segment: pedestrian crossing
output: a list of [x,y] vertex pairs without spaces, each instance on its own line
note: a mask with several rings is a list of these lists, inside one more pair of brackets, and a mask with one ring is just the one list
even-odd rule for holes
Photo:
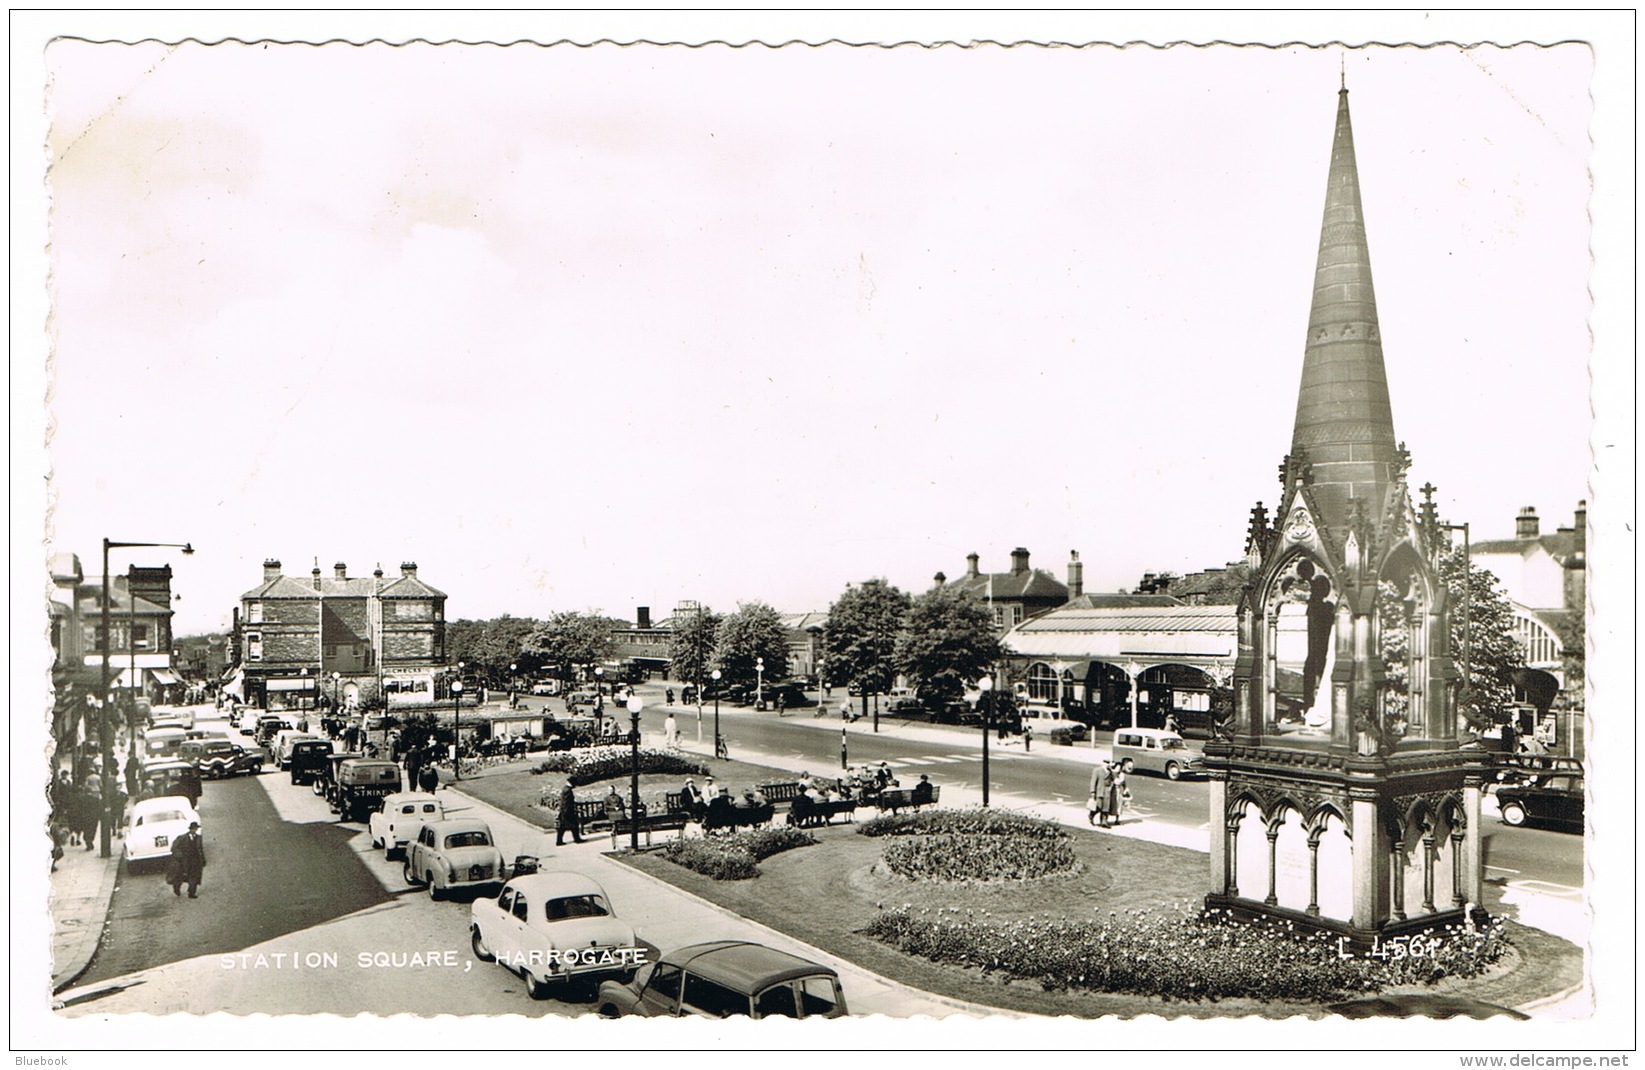
[[[939,755],[929,755],[916,757],[884,760],[884,764],[897,768],[909,768],[939,764],[950,764],[980,761],[979,752],[966,751]],[[1021,760],[1025,755],[1007,752],[991,753],[991,759]],[[877,761],[870,764],[881,764]]]

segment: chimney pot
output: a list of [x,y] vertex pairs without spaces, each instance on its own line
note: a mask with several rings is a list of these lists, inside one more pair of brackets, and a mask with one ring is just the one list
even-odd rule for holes
[[935,586],[942,587],[946,582],[946,576],[944,572],[938,571],[933,578]]
[[1575,511],[1574,524],[1574,552],[1585,555],[1586,543],[1587,512],[1585,500],[1580,500]]
[[975,551],[967,555],[966,559],[968,563],[966,577],[973,578],[979,576],[979,556]]
[[344,581],[347,577],[346,564],[342,562],[336,562],[334,566],[335,579]]
[[1029,571],[1029,551],[1021,546],[1012,551],[1012,574],[1022,574]]
[[313,588],[317,591],[321,590],[321,569],[316,565],[311,571]]
[[401,569],[403,578],[415,578],[417,574],[417,563],[413,561],[402,562]]
[[280,578],[281,574],[281,563],[278,559],[272,558],[267,558],[263,564],[264,576],[264,581],[267,582]]
[[652,625],[649,606],[641,606],[637,608],[637,624],[638,628],[643,630],[650,629]]
[[1516,538],[1537,538],[1540,533],[1539,519],[1533,506],[1525,506],[1521,511],[1516,520]]
[[1083,564],[1080,560],[1078,551],[1071,551],[1071,558],[1067,567],[1068,587],[1070,598],[1077,598],[1083,596]]

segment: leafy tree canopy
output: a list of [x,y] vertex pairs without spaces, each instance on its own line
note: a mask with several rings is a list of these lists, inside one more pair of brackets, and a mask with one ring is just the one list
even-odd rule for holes
[[763,677],[767,681],[781,680],[788,675],[787,631],[776,611],[765,602],[740,603],[738,611],[727,616],[720,622],[716,636],[715,659],[727,683],[756,683],[756,659],[764,659]]
[[527,645],[532,636],[541,626],[541,622],[528,618],[518,618],[506,615],[488,620],[456,620],[447,624],[447,646],[451,663],[463,662],[471,672],[498,687],[509,680],[511,664],[520,675],[531,675],[538,669],[537,658],[528,652]]
[[674,616],[672,620],[672,632],[669,649],[669,673],[676,680],[695,683],[705,681],[712,668],[718,630],[723,618],[704,607],[701,612]]
[[830,607],[824,635],[827,676],[832,685],[855,685],[866,695],[888,691],[897,673],[895,657],[897,640],[912,602],[909,596],[883,579],[871,579],[847,589]]
[[961,697],[971,682],[986,674],[1001,654],[993,619],[986,606],[976,597],[952,586],[937,586],[913,600],[906,619],[906,627],[896,644],[895,663],[923,699],[950,700]]
[[526,641],[526,650],[545,666],[550,666],[559,679],[568,681],[575,678],[577,670],[585,666],[602,664],[611,658],[615,649],[614,630],[618,623],[606,617],[573,611],[555,613],[540,624]]

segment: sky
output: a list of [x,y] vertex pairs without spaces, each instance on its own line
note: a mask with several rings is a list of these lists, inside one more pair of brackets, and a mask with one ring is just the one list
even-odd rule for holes
[[50,543],[95,571],[100,539],[193,543],[195,554],[135,549],[112,563],[172,564],[179,635],[220,628],[270,556],[298,575],[342,561],[354,576],[414,560],[459,618],[594,609],[620,617],[694,598],[723,611],[757,598],[786,611],[823,610],[849,583],[879,576],[915,592],[977,551],[984,571],[1007,571],[1015,546],[1060,577],[1077,549],[1090,591],[1131,589],[1145,571],[1191,572],[1241,557],[1250,506],[1275,501],[1295,408],[1339,79],[1349,96],[1396,429],[1448,520],[1506,537],[1521,506],[1535,505],[1550,530],[1589,495],[1589,48],[1559,48],[782,49],[91,44],[62,39],[46,50],[50,211]]

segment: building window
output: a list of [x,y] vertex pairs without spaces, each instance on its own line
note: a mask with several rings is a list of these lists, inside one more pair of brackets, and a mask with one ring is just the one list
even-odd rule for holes
[[1016,626],[1022,623],[1024,610],[1021,605],[1015,605],[1011,607],[1012,626]]
[[263,647],[261,634],[247,634],[246,640],[247,648],[247,657],[249,661],[261,661],[263,656]]
[[132,631],[133,650],[148,650],[152,649],[149,624],[132,624]]
[[996,627],[1002,628],[1004,625],[1004,607],[996,605],[993,609],[994,623]]
[[263,604],[259,601],[253,601],[248,604],[248,623],[263,623]]

